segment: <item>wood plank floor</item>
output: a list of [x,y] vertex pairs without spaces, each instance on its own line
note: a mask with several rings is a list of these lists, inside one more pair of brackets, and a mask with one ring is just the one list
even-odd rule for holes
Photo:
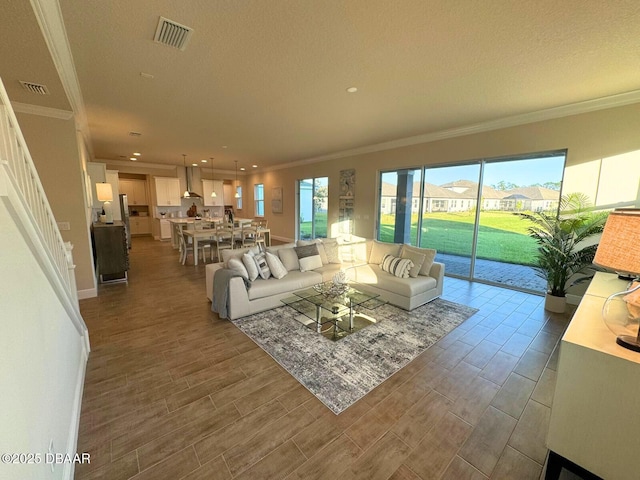
[[479,312],[340,415],[336,416],[233,325],[212,313],[205,295],[204,266],[181,265],[171,245],[146,238],[134,238],[129,283],[100,286],[98,298],[81,301],[81,312],[89,328],[92,350],[87,369],[77,452],[90,452],[91,464],[78,466],[75,479],[189,479],[364,479],[368,480],[469,479],[539,479],[547,453],[544,444],[555,382],[558,341],[566,326],[570,315],[551,316],[543,310],[541,297],[449,278],[445,280],[445,298],[479,308]]

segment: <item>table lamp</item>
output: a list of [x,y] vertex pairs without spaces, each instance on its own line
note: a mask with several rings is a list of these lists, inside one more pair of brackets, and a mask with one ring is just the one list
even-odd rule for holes
[[616,293],[608,297],[604,304],[602,312],[604,321],[608,328],[617,335],[616,344],[640,353],[640,209],[616,209],[609,215],[594,258],[593,263],[615,271],[621,279],[630,280],[630,284],[625,291]]
[[97,183],[96,186],[97,197],[98,201],[104,202],[103,208],[105,215],[105,223],[109,224],[113,224],[113,215],[111,202],[113,199],[112,185],[108,183]]

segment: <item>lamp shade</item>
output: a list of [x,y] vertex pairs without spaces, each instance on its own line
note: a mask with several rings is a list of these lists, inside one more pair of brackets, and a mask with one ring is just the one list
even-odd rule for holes
[[603,232],[594,258],[593,263],[620,273],[630,274],[635,276],[640,274],[640,209],[617,209],[610,213]]
[[107,183],[97,183],[96,186],[97,199],[102,202],[111,201],[113,200],[113,193],[111,184]]

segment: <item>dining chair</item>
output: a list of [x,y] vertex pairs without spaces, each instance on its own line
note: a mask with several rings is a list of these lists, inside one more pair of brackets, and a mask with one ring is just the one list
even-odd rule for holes
[[233,249],[235,241],[235,234],[234,227],[232,222],[220,222],[215,224],[215,232],[214,236],[216,248],[217,260],[219,263],[222,259],[220,253],[221,250],[228,249]]
[[[190,253],[195,256],[199,252],[194,252],[194,244],[189,242],[190,239],[185,236],[182,229],[180,229],[178,239],[180,247],[179,251],[180,253],[180,258],[179,260],[182,265],[185,265],[187,257]],[[202,255],[203,262],[206,262],[205,250],[206,244],[198,242],[198,249]],[[194,264],[195,262],[195,257],[194,258]],[[208,246],[211,248],[211,245]]]
[[241,229],[241,234],[240,238],[241,238],[242,247],[253,246],[258,243],[258,227],[253,225],[253,222],[248,224],[244,224]]

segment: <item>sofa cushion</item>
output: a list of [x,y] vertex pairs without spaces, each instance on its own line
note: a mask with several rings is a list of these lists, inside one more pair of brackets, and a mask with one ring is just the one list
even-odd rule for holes
[[398,244],[381,242],[374,240],[372,246],[370,255],[367,263],[378,265],[382,263],[384,255],[391,255],[395,257],[399,257],[402,245]]
[[287,270],[287,271],[300,270],[300,266],[297,254],[294,248],[291,247],[278,250],[278,255],[283,264]]
[[392,274],[397,277],[402,278],[409,278],[409,271],[413,266],[413,262],[409,259],[397,257],[388,254],[384,255],[382,263],[380,265],[383,271]]
[[248,273],[249,279],[251,282],[257,279],[259,275],[259,271],[254,259],[254,255],[252,252],[248,252],[242,255],[242,261]]
[[292,292],[306,288],[321,282],[322,278],[320,274],[313,272],[309,272],[291,271],[283,278],[279,280],[274,278],[270,278],[266,280],[260,278],[253,282],[251,288],[247,290],[249,300],[253,300],[271,296],[289,293],[293,296]]
[[246,247],[234,249],[225,249],[221,251],[222,261],[227,268],[228,266],[228,260],[231,258],[235,258],[242,259],[243,255],[251,251],[253,253],[259,253],[259,249],[256,245],[252,247]]
[[303,246],[316,245],[319,254],[323,265],[329,263],[327,257],[323,242],[323,239],[315,239],[311,240],[300,240],[297,242],[297,246]]
[[244,278],[248,280],[249,279],[249,275],[246,268],[240,258],[229,258],[229,260],[227,263],[228,268],[233,271],[239,274]]
[[266,251],[271,252],[269,253],[277,254],[280,250],[289,248],[293,248],[297,245],[294,243],[286,243],[288,244],[273,245],[266,248]]
[[277,255],[273,254],[269,252],[266,252],[266,260],[269,268],[273,277],[280,279],[287,275],[288,271],[287,270]]
[[414,263],[409,272],[409,276],[412,278],[416,278],[419,274],[421,268],[426,258],[425,254],[415,251],[402,248],[400,257],[403,258],[409,259]]
[[434,261],[437,251],[433,249],[415,247],[413,246],[404,244],[402,247],[403,251],[412,251],[420,253],[425,255],[425,259],[419,272],[419,275],[428,276]]
[[340,271],[343,266],[342,264],[331,264],[331,263],[318,268],[313,270],[313,271],[322,275],[322,282],[331,281],[334,275]]
[[336,239],[323,239],[323,245],[327,260],[326,264],[340,264],[341,262],[339,250],[339,246]]
[[353,269],[347,270],[347,274],[348,278],[358,283],[366,284],[370,284],[380,289],[388,291],[406,297],[411,297],[437,287],[437,282],[435,278],[424,276],[419,276],[416,278],[399,278],[385,272],[378,265],[368,264],[359,266]]
[[298,259],[300,266],[300,271],[303,272],[316,269],[323,266],[321,258],[318,252],[318,248],[316,244],[310,244],[312,245],[300,246],[295,248]]

